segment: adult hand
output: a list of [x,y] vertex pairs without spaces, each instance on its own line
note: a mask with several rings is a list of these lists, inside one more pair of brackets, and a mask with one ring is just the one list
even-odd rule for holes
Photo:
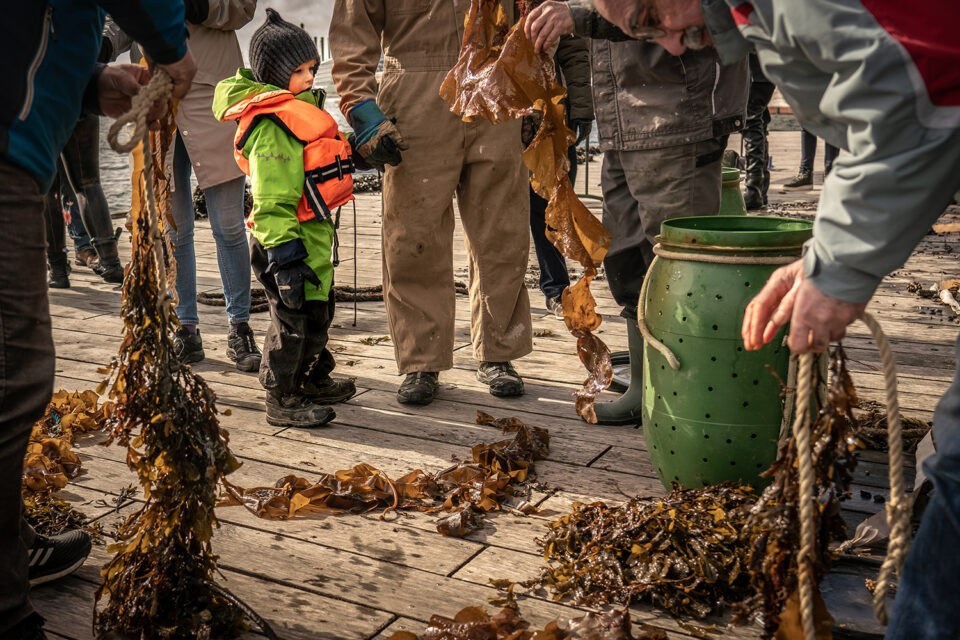
[[171,64],[157,65],[160,68],[166,71],[170,76],[173,82],[173,86],[172,97],[177,99],[182,98],[187,94],[197,70],[196,62],[188,48],[186,55],[177,62]]
[[866,304],[845,302],[820,292],[804,277],[802,259],[776,270],[758,295],[748,304],[744,316],[741,332],[745,348],[750,351],[757,350],[774,338],[778,330],[789,321],[791,325],[788,345],[795,354],[813,351],[817,353],[825,351],[831,341],[839,340],[844,336],[846,327],[863,314]]
[[570,11],[566,3],[553,0],[547,0],[530,12],[527,16],[524,28],[525,35],[533,42],[536,54],[548,50],[564,35],[573,33],[574,25]]
[[[130,110],[132,99],[149,80],[150,74],[148,70],[142,66],[130,64],[115,64],[104,67],[97,80],[97,88],[100,109],[105,115],[116,118]],[[162,114],[157,114],[149,119],[154,119]]]

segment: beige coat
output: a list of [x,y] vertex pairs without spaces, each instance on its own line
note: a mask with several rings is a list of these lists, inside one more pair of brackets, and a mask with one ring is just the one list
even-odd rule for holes
[[[233,150],[236,125],[232,122],[218,122],[212,111],[213,94],[216,84],[222,79],[232,76],[244,62],[235,31],[253,19],[257,0],[209,0],[209,14],[201,25],[188,24],[190,49],[197,62],[198,70],[188,94],[180,103],[176,119],[177,126],[189,155],[194,173],[201,188],[208,188],[243,176],[234,159]],[[167,157],[172,160],[171,152]]]
[[[357,103],[373,97],[387,116],[396,118],[396,125],[410,147],[399,166],[385,168],[382,233],[385,301],[399,372],[438,371],[453,367],[455,312],[453,260],[454,195],[457,201],[466,243],[470,276],[471,334],[476,359],[501,362],[521,357],[532,350],[531,314],[524,280],[529,250],[529,200],[526,169],[522,165],[519,120],[496,125],[483,121],[464,124],[438,95],[443,78],[457,62],[469,0],[336,0],[329,39],[334,60],[332,74],[345,116]],[[385,59],[380,87],[375,77],[382,50]],[[513,16],[513,1],[501,0],[508,16]]]

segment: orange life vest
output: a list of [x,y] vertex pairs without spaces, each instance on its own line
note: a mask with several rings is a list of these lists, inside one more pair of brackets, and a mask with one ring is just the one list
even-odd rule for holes
[[353,199],[353,167],[350,144],[340,132],[332,116],[315,106],[297,98],[289,91],[276,90],[258,94],[243,100],[230,107],[224,115],[224,120],[237,120],[238,128],[235,138],[235,157],[240,169],[250,176],[249,160],[243,155],[243,148],[249,136],[261,118],[268,118],[304,145],[303,158],[305,177],[303,193],[297,208],[297,219],[302,222],[313,219],[325,220],[331,218],[331,210],[341,206]]

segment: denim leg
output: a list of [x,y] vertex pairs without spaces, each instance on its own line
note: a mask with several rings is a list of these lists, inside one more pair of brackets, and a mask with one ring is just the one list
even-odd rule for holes
[[826,176],[832,169],[833,164],[836,158],[839,154],[839,148],[835,146],[825,142],[825,147],[824,170]]
[[212,230],[216,245],[218,262],[225,298],[226,312],[231,323],[241,323],[249,320],[251,277],[251,270],[244,216],[244,197],[245,177],[240,177],[204,190]]
[[[951,605],[960,593],[960,553],[956,547],[960,536],[960,369],[937,407],[934,418],[934,438],[937,450],[924,464],[924,471],[935,487],[910,550],[898,587],[898,592],[885,638],[889,640],[942,640],[960,638],[960,618]],[[960,359],[960,339],[956,354]]]
[[178,298],[176,313],[182,325],[198,326],[199,322],[196,298],[196,265],[194,241],[194,223],[195,213],[193,205],[190,180],[191,170],[190,158],[178,132],[174,146],[173,167],[174,190],[171,207],[176,230],[170,229],[171,239],[174,246],[174,255],[177,265],[176,287]]
[[817,145],[817,138],[814,134],[802,129],[801,152],[800,172],[812,171],[814,158],[815,158]]

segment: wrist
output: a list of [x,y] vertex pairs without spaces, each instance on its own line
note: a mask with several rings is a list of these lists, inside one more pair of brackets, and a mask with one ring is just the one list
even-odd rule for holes
[[379,124],[387,119],[385,115],[380,109],[374,99],[367,99],[355,106],[348,114],[348,120],[357,137],[356,146],[360,147],[376,134]]

